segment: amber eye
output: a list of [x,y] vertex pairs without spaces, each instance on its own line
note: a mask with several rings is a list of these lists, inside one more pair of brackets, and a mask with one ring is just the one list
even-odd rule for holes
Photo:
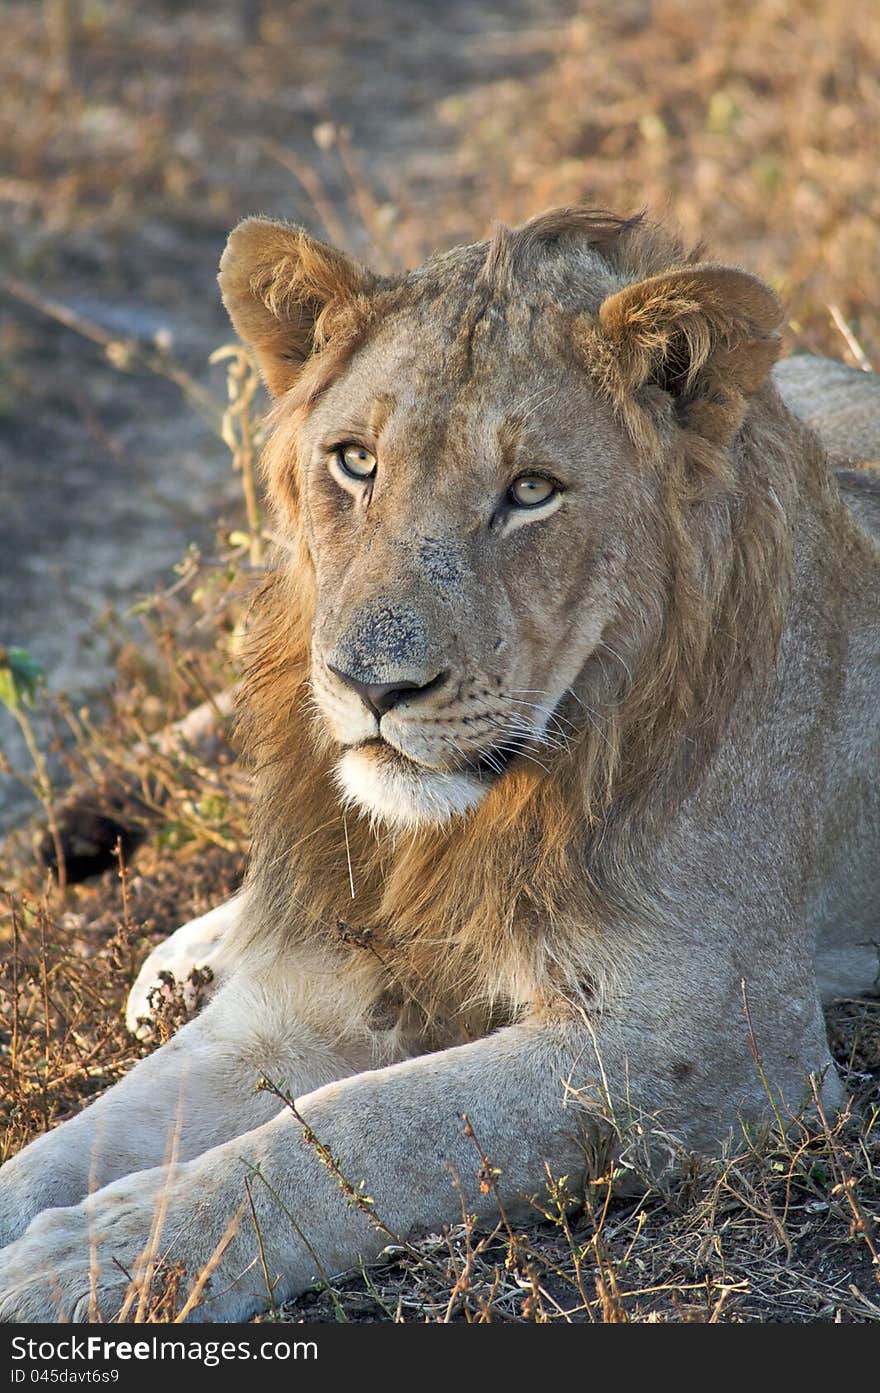
[[369,479],[375,474],[377,462],[375,456],[364,447],[352,444],[339,448],[336,453],[338,462],[342,470],[352,478],[363,481]]
[[554,483],[548,478],[538,475],[523,475],[516,479],[510,486],[508,490],[508,500],[518,508],[535,508],[549,501],[558,491]]

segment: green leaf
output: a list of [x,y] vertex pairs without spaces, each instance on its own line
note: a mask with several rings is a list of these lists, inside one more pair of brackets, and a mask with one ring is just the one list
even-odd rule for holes
[[139,616],[139,615],[147,612],[154,606],[154,599],[150,597],[137,602],[126,610],[123,617],[127,619]]
[[33,705],[36,689],[45,676],[42,666],[28,651],[22,648],[13,646],[6,648],[0,648],[0,700],[12,711],[19,709],[23,705]]

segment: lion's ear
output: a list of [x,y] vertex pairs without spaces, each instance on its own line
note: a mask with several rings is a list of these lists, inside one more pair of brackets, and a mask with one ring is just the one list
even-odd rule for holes
[[744,271],[712,264],[700,264],[633,283],[608,297],[598,310],[601,329],[613,348],[624,390],[633,392],[650,383],[673,395],[688,426],[706,437],[720,442],[730,438],[742,422],[748,397],[763,382],[779,352],[782,305],[767,285]]
[[269,391],[276,396],[291,386],[305,360],[332,335],[332,311],[357,301],[374,282],[369,272],[342,253],[311,237],[300,227],[257,217],[245,219],[232,231],[221,259],[218,278],[224,303],[239,337],[254,350]]

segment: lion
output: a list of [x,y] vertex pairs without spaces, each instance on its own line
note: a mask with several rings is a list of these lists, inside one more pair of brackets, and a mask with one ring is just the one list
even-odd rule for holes
[[721,1149],[751,1124],[838,1105],[842,1090],[823,1028],[821,1000],[877,988],[880,933],[877,887],[880,552],[868,505],[850,508],[817,434],[785,406],[771,377],[783,311],[773,291],[746,271],[702,259],[646,220],[564,208],[434,257],[412,272],[383,278],[295,227],[254,217],[233,231],[219,267],[223,299],[273,398],[264,465],[280,552],[256,600],[242,701],[242,742],[254,772],[253,853],[243,894],[213,915],[218,991],[199,1015],[82,1113],[26,1148],[0,1171],[0,1312],[12,1320],[86,1319],[132,1309],[127,1274],[147,1284],[161,1256],[201,1283],[187,1310],[198,1319],[239,1320],[376,1255],[389,1239],[474,1215],[521,1214],[545,1189],[548,1169],[576,1190],[610,1152],[624,1173],[634,1123],[658,1166]]

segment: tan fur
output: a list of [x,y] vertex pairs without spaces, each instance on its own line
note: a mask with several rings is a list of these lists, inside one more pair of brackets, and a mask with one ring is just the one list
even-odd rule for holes
[[[268,1272],[277,1300],[377,1252],[384,1239],[346,1203],[300,1130],[303,1118],[397,1234],[455,1219],[464,1204],[489,1220],[496,1200],[480,1186],[465,1114],[499,1174],[499,1195],[513,1215],[544,1187],[547,1166],[576,1185],[609,1145],[624,1172],[636,1136],[653,1163],[719,1147],[756,1120],[798,1118],[813,1094],[831,1108],[842,1092],[825,1039],[819,999],[877,988],[879,542],[871,532],[875,492],[832,470],[819,438],[783,404],[770,375],[782,311],[770,290],[745,272],[712,264],[642,220],[566,208],[382,280],[294,228],[251,219],[233,233],[220,270],[224,299],[275,397],[263,467],[282,545],[254,606],[240,727],[255,783],[252,864],[243,896],[220,911],[219,992],[200,1016],[90,1108],[16,1157],[0,1174],[0,1315],[18,1319],[87,1318],[96,1297],[111,1315],[160,1211],[165,1251],[193,1275],[210,1260],[232,1214],[254,1214],[262,1242],[242,1223],[205,1290],[203,1314],[233,1320],[260,1309]],[[285,1082],[297,1116],[249,1087],[259,1070]],[[551,480],[534,510],[518,506],[513,483]],[[345,467],[347,446],[358,450],[363,473]]]

